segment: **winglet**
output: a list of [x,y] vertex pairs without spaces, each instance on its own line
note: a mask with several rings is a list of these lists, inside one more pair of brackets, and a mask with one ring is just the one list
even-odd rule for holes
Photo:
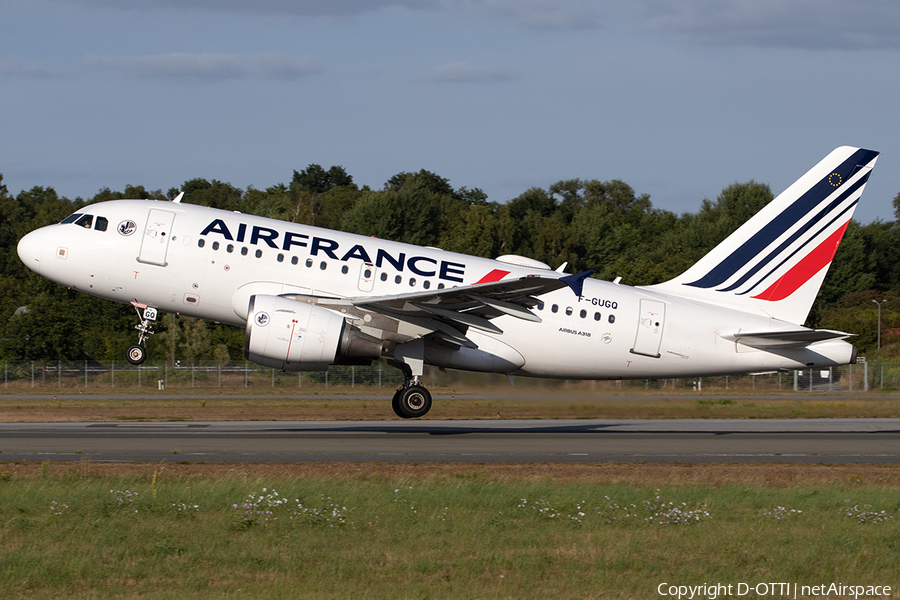
[[579,298],[582,294],[584,280],[592,275],[597,271],[594,270],[589,270],[579,273],[559,278],[560,280],[567,284]]

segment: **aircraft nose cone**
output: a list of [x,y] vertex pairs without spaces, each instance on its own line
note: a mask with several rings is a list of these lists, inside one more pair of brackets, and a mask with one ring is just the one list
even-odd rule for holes
[[17,252],[20,259],[28,268],[40,274],[41,256],[43,245],[43,234],[37,230],[24,236],[19,242],[17,248]]

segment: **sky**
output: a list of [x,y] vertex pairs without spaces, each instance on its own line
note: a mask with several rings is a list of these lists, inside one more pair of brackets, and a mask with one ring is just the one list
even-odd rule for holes
[[894,219],[892,200],[900,191],[900,4],[895,0],[632,0],[628,2],[577,0],[0,0],[0,172],[10,193],[46,185],[64,196],[89,198],[105,187],[121,191],[127,184],[165,190],[197,177],[260,189],[290,181],[293,173],[313,164],[343,166],[357,184],[379,189],[396,173],[426,169],[448,179],[453,187],[480,188],[498,203],[563,179],[622,179],[659,208],[677,213],[694,212],[732,183],[752,180],[769,184],[776,195],[837,146],[853,144],[882,152],[854,218],[864,223]]

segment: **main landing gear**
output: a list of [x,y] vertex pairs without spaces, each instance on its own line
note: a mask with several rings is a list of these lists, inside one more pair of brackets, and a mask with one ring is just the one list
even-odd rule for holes
[[134,365],[140,365],[146,360],[147,354],[144,344],[150,335],[154,335],[153,326],[157,317],[157,309],[149,307],[144,307],[143,315],[141,315],[139,306],[144,306],[133,303],[141,321],[135,328],[139,333],[138,343],[130,346],[127,351],[126,358],[128,362]]
[[432,405],[432,397],[430,393],[420,382],[420,376],[412,374],[412,369],[407,364],[391,360],[389,364],[401,369],[404,375],[405,382],[395,393],[392,399],[392,409],[397,416],[405,419],[422,417],[429,411]]
[[432,403],[432,398],[429,391],[418,383],[418,378],[415,378],[396,391],[392,400],[392,407],[396,415],[405,419],[422,417],[430,410]]

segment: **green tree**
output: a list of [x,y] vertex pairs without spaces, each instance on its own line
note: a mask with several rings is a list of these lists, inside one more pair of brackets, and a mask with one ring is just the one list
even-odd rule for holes
[[774,197],[768,185],[751,181],[744,183],[734,183],[723,190],[714,203],[705,198],[697,215],[683,215],[684,226],[679,230],[677,247],[693,264],[771,201]]
[[90,199],[89,204],[105,201],[124,199],[154,199],[163,200],[170,199],[160,190],[148,191],[144,186],[140,185],[136,186],[126,185],[123,192],[113,191],[107,187],[102,189]]
[[349,207],[345,201],[355,197],[357,189],[350,175],[340,166],[333,166],[326,171],[320,164],[310,164],[307,168],[299,172],[294,170],[289,190],[295,207],[291,220],[317,226],[330,227],[329,223],[336,221],[335,214],[339,215]]
[[183,359],[187,365],[197,361],[206,359],[209,353],[211,345],[211,337],[206,322],[199,319],[189,318],[183,318],[182,335],[184,341],[180,344]]
[[321,165],[315,164],[310,164],[307,168],[299,172],[293,171],[292,185],[303,191],[313,194],[322,194],[336,187],[347,187],[353,185],[353,178],[346,172],[342,166],[333,166],[326,171]]
[[165,313],[160,320],[163,330],[157,334],[159,344],[163,349],[165,360],[173,365],[176,363],[176,350],[178,349],[181,336],[181,330],[179,320],[176,314],[169,313]]
[[186,181],[180,188],[185,194],[183,202],[231,211],[240,210],[243,192],[230,184],[215,180],[209,181],[201,177]]
[[438,246],[445,233],[452,229],[452,223],[461,218],[467,205],[456,197],[446,180],[424,170],[416,174],[401,173],[391,178],[385,185],[385,190],[378,192],[372,191],[362,192],[351,209],[346,212],[341,221],[341,227],[346,231],[419,245]]

